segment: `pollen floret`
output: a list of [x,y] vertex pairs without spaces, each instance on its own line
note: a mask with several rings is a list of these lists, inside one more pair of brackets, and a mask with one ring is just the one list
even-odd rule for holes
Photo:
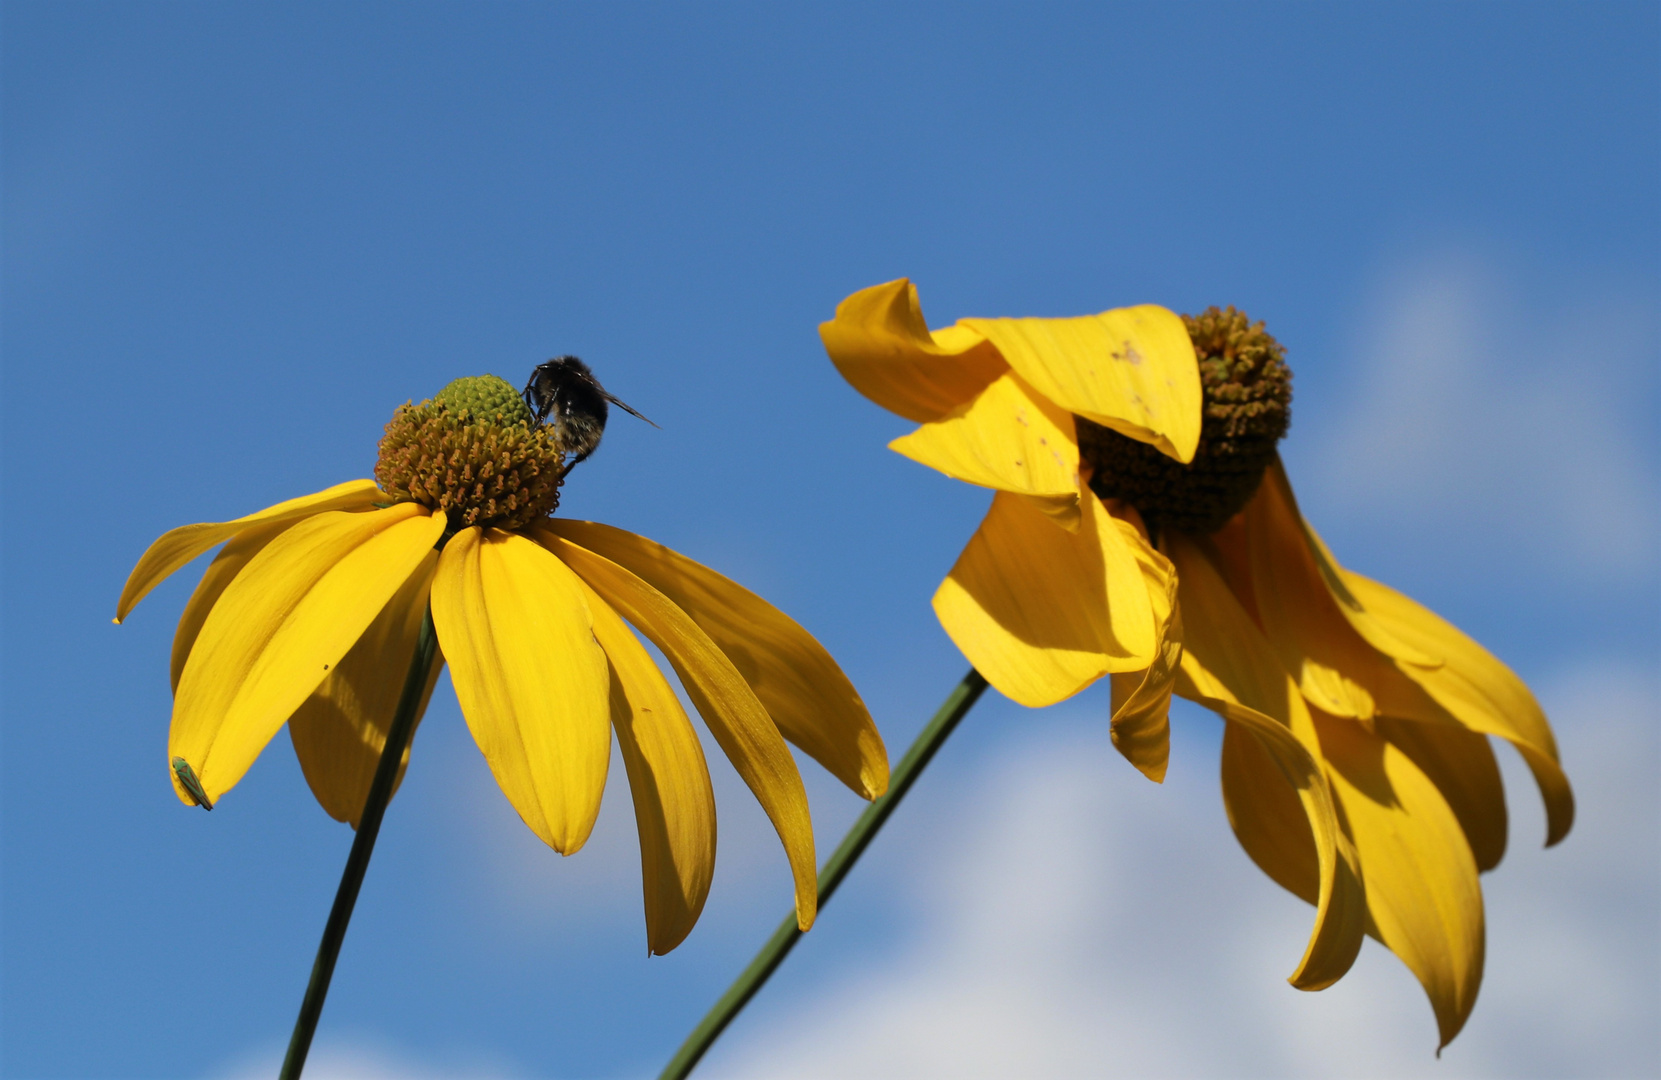
[[492,375],[456,379],[428,401],[399,407],[380,442],[375,478],[381,489],[395,501],[414,501],[448,514],[452,530],[477,525],[507,529],[519,528],[549,515],[557,506],[565,469],[561,452],[551,430],[537,424],[517,392],[506,381]]
[[432,400],[449,408],[452,412],[471,414],[476,421],[506,425],[516,423],[530,425],[535,418],[519,392],[497,375],[457,378],[438,392]]
[[1233,307],[1211,308],[1196,316],[1183,316],[1197,354],[1205,401],[1201,438],[1193,462],[1184,466],[1153,447],[1081,418],[1076,419],[1081,456],[1094,467],[1091,487],[1100,497],[1119,499],[1134,504],[1151,526],[1198,535],[1213,534],[1245,506],[1256,490],[1290,422],[1291,372],[1284,359],[1284,348],[1257,323]]

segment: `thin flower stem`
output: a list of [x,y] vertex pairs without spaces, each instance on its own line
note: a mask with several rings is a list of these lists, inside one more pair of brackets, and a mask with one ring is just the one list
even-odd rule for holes
[[336,962],[378,834],[384,813],[392,794],[399,764],[410,739],[436,652],[436,638],[430,605],[424,616],[416,648],[359,823],[337,893],[322,936],[315,962],[278,1080],[299,1080],[322,1010]]
[[[941,746],[985,690],[988,682],[971,668],[915,740],[891,776],[888,791],[865,810],[824,865],[818,877],[818,910],[822,911],[843,880]],[[786,917],[757,955],[700,1022],[659,1075],[659,1080],[684,1080],[727,1026],[757,993],[801,938],[794,912]]]

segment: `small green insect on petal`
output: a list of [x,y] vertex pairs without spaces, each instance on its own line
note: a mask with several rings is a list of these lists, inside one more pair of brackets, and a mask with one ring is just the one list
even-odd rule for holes
[[187,761],[181,757],[173,757],[171,765],[180,783],[195,802],[206,810],[212,811],[213,805],[200,781]]

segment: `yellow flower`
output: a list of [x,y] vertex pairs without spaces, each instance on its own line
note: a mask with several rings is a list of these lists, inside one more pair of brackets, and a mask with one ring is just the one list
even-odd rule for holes
[[715,860],[715,806],[701,745],[673,689],[625,621],[663,651],[717,742],[773,820],[793,870],[798,922],[805,931],[816,912],[816,865],[807,799],[787,739],[868,800],[886,791],[889,770],[884,746],[859,695],[829,654],[798,624],[740,585],[650,540],[603,524],[549,518],[569,466],[551,428],[539,426],[508,383],[489,376],[454,382],[433,401],[399,409],[382,442],[376,480],[356,480],[225,523],[187,525],[161,536],[138,561],[118,602],[118,623],[164,577],[226,540],[186,606],[172,648],[174,704],[168,751],[176,793],[187,804],[211,803],[236,784],[285,721],[309,785],[328,814],[356,825],[428,611],[442,655],[426,685],[427,696],[445,660],[470,730],[507,798],[534,833],[564,855],[583,847],[599,811],[614,731],[628,774],[639,829],[649,950],[661,955],[682,941],[702,912]]
[[1339,566],[1300,513],[1274,447],[1289,419],[1290,383],[1278,344],[1232,309],[1187,319],[1152,305],[1069,319],[969,319],[931,333],[910,283],[903,279],[853,294],[820,329],[831,359],[856,390],[922,427],[890,444],[900,454],[995,492],[988,514],[933,599],[944,630],[992,685],[1022,705],[1048,706],[1110,675],[1113,743],[1146,776],[1162,780],[1168,756],[1168,707],[1173,690],[1223,717],[1222,788],[1230,823],[1243,847],[1271,879],[1316,906],[1315,926],[1292,985],[1319,990],[1343,976],[1369,933],[1402,958],[1427,990],[1445,1046],[1468,1018],[1482,977],[1485,926],[1478,874],[1498,864],[1506,841],[1506,809],[1488,735],[1510,740],[1533,771],[1547,807],[1549,846],[1568,833],[1574,805],[1547,720],[1523,682],[1470,638],[1403,595]]

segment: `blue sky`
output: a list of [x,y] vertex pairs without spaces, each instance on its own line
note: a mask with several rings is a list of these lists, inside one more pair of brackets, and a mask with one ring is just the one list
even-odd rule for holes
[[[1661,19],[1654,5],[1067,5],[37,4],[3,7],[3,726],[0,730],[0,1072],[19,1077],[243,1076],[274,1070],[351,837],[313,803],[283,735],[212,815],[181,808],[166,782],[167,648],[196,569],[159,588],[120,629],[109,622],[122,580],[148,541],[175,524],[232,517],[368,472],[392,408],[485,370],[519,382],[540,359],[573,351],[662,430],[621,417],[566,490],[560,511],[648,534],[751,585],[820,636],[860,687],[896,757],[963,669],[927,602],[988,499],[885,450],[908,427],[841,383],[814,330],[852,290],[909,275],[929,317],[1077,314],[1132,303],[1241,306],[1283,340],[1297,374],[1294,428],[1283,450],[1305,509],[1345,563],[1412,593],[1475,635],[1537,686],[1553,715],[1583,809],[1566,845],[1542,854],[1537,797],[1511,769],[1512,852],[1487,879],[1489,977],[1469,1028],[1435,1063],[1431,1013],[1404,968],[1374,947],[1332,991],[1300,995],[1283,983],[1302,949],[1309,911],[1254,870],[1230,838],[1215,788],[1217,721],[1180,709],[1170,782],[1150,786],[1109,752],[1103,689],[1038,713],[989,696],[964,725],[797,954],[707,1062],[709,1075],[1003,1075],[1024,1063],[1071,1075],[1615,1075],[1653,1068],[1661,993],[1661,852],[1658,847],[1661,385]],[[789,878],[777,840],[717,754],[721,860],[704,920],[678,951],[647,960],[629,799],[615,781],[589,847],[562,861],[517,822],[441,685],[383,833],[329,999],[312,1075],[565,1077],[653,1073],[788,907]],[[807,764],[816,828],[826,851],[862,804]]]

